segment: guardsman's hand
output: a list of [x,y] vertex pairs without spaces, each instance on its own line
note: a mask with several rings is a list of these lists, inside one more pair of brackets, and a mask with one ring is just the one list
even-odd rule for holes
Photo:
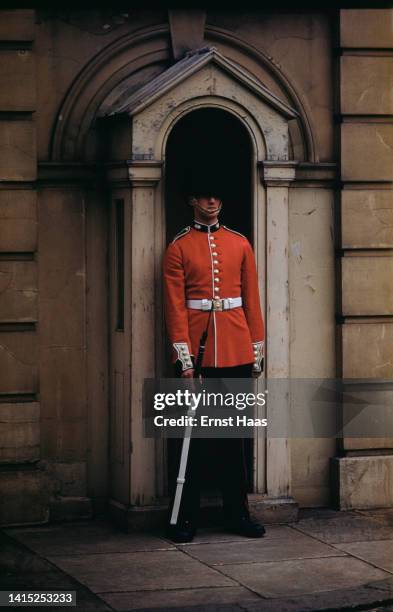
[[194,378],[194,371],[193,367],[182,372],[181,377],[186,378]]

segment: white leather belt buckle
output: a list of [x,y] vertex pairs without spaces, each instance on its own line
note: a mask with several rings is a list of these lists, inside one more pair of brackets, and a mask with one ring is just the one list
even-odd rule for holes
[[210,311],[212,308],[212,302],[213,304],[213,311],[220,311],[238,308],[242,306],[242,297],[237,297],[235,298],[216,298],[212,300],[208,299],[197,300],[191,299],[186,301],[187,307],[191,309],[196,309],[206,311]]
[[212,307],[213,311],[222,311],[223,309],[223,300],[219,298],[215,298],[214,300],[213,298],[213,305]]

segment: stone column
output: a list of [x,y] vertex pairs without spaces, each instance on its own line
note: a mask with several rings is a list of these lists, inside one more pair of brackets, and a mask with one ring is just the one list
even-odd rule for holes
[[[289,223],[288,219],[289,185],[295,177],[296,162],[267,161],[263,163],[263,179],[266,189],[266,208],[267,256],[266,267],[267,289],[266,336],[265,354],[266,358],[265,369],[267,378],[276,379],[283,379],[282,384],[272,387],[274,397],[269,395],[267,413],[268,422],[274,418],[272,409],[279,404],[281,408],[280,421],[289,413],[289,377],[290,373],[289,350],[289,264],[288,257]],[[291,497],[291,478],[290,447],[288,438],[274,438],[267,439],[267,467],[266,484],[268,497],[281,499],[293,503]]]
[[155,216],[156,188],[161,178],[162,171],[160,162],[145,161],[137,162],[132,161],[129,166],[129,178],[132,185],[131,268],[131,390],[131,443],[132,447],[131,462],[131,505],[144,506],[151,504],[156,496],[155,440],[143,437],[142,404],[142,394],[144,378],[155,377],[156,320],[155,322]]

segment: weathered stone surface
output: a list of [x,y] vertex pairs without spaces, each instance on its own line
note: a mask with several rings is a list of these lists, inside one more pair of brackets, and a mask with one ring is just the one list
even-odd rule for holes
[[2,332],[0,335],[0,392],[5,393],[35,393],[38,389],[38,341],[36,332]]
[[298,438],[291,439],[292,490],[292,494],[300,507],[327,506],[330,504],[330,478],[329,461],[330,457],[334,456],[336,451],[336,440],[331,438]]
[[84,351],[72,348],[64,347],[45,348],[41,348],[40,374],[41,378],[40,389],[42,418],[74,419],[86,417],[86,392],[85,355]]
[[[272,160],[288,160],[288,121],[283,117],[282,110],[276,110],[274,100],[265,101],[266,90],[257,87],[253,90],[243,83],[244,74],[240,71],[235,75],[226,73],[232,68],[217,67],[220,59],[216,57],[215,61],[200,67],[189,74],[179,64],[168,70],[177,70],[177,74],[168,75],[174,85],[169,91],[165,91],[165,82],[161,75],[147,84],[145,89],[137,94],[141,98],[129,96],[129,104],[125,105],[123,110],[133,113],[133,146],[132,153],[133,159],[143,159],[143,155],[147,155],[156,149],[159,132],[164,121],[172,112],[172,118],[176,117],[173,111],[192,98],[215,95],[225,99],[228,109],[231,101],[242,106],[245,113],[249,113],[260,126],[263,131],[268,158]],[[144,106],[144,102],[151,99],[151,103]],[[291,112],[288,106],[285,113]],[[190,89],[194,93],[190,97]],[[195,62],[199,61],[195,55]]]
[[[73,578],[55,567],[49,562],[43,559],[8,535],[2,530],[0,534],[0,570],[1,576],[0,580],[2,589],[6,588],[12,591],[35,591],[56,592],[75,591],[76,595],[77,608],[86,612],[102,612],[112,610],[105,603],[83,586],[75,582]],[[36,610],[42,608],[39,606]]]
[[35,26],[34,22],[35,16],[35,10],[17,10],[0,10],[0,40],[7,41],[30,41],[34,39],[34,32]]
[[341,113],[346,114],[393,114],[393,57],[386,57],[341,56]]
[[195,9],[186,9],[180,10],[169,10],[169,19],[173,56],[177,60],[183,57],[186,52],[200,48],[204,46],[204,32],[206,16],[206,11]]
[[250,602],[245,605],[247,612],[296,612],[313,612],[329,610],[339,610],[352,609],[356,606],[362,606],[379,610],[379,605],[384,606],[380,609],[388,612],[389,608],[385,608],[386,601],[391,599],[393,592],[393,581],[390,577],[389,579],[375,581],[351,588],[342,588],[309,595],[291,596],[282,598],[264,599],[257,602]]
[[52,561],[63,570],[70,573],[94,592],[117,591],[129,591],[184,588],[238,586],[234,581],[215,570],[210,568],[178,551],[167,550],[163,551],[109,554],[105,552],[100,558],[100,564],[92,562],[92,555],[53,557]]
[[365,561],[373,565],[389,572],[393,572],[393,540],[382,540],[377,541],[360,542],[341,544],[337,545],[340,549]]
[[138,533],[128,534],[120,531],[107,522],[94,520],[94,522],[73,522],[72,524],[64,523],[58,526],[50,525],[41,527],[10,529],[6,532],[42,556],[54,557],[58,555],[63,556],[77,554],[116,553],[127,553],[144,552],[158,550],[175,550],[174,544],[149,534],[142,534]]
[[349,323],[342,326],[343,366],[343,378],[393,378],[393,325],[388,323]]
[[[296,189],[290,189],[289,220],[290,233],[289,254],[290,328],[291,376],[300,378],[321,377],[335,377],[335,363],[334,274],[334,240],[333,193],[329,190]],[[329,482],[329,459],[334,453],[331,440],[294,438],[291,442],[292,492],[295,500],[301,505],[327,504]]]
[[85,495],[86,491],[86,487],[87,469],[86,462],[48,462],[46,468],[47,472],[56,483],[56,494],[62,496],[67,496],[76,497]]
[[392,25],[393,13],[392,9],[381,9],[344,9],[340,11],[340,34],[342,47],[379,48],[389,48],[393,47],[393,34]]
[[319,511],[311,511],[311,516],[307,516],[299,521],[295,527],[302,532],[314,537],[323,542],[332,544],[339,543],[361,541],[393,539],[393,526],[388,524],[383,524],[366,516],[362,513],[352,512],[335,512],[329,509],[328,513],[323,513]]
[[[174,586],[174,580],[188,582],[185,573],[191,574],[190,555],[199,554],[204,550],[220,546],[225,557],[227,543],[223,541],[205,539],[201,542],[199,533],[193,543],[180,545],[182,557],[172,544],[153,536],[129,535],[115,531],[109,523],[98,521],[90,522],[80,521],[58,526],[48,525],[4,530],[1,545],[6,537],[19,551],[16,559],[9,545],[0,557],[0,566],[9,559],[13,569],[23,571],[24,582],[12,581],[19,588],[34,585],[38,588],[48,588],[48,581],[54,588],[62,590],[69,588],[71,581],[85,572],[85,565],[100,566],[99,572],[107,571],[107,579],[98,595],[116,609],[181,609],[198,605],[201,609],[211,612],[221,608],[235,612],[246,610],[250,612],[289,612],[348,609],[356,606],[371,607],[393,596],[393,580],[390,573],[388,578],[369,580],[368,570],[378,571],[374,564],[390,564],[389,547],[385,554],[384,547],[393,543],[386,526],[379,520],[371,520],[359,515],[374,516],[377,511],[339,512],[327,509],[306,509],[301,512],[303,518],[299,524],[319,523],[319,528],[310,540],[316,543],[325,532],[321,528],[328,526],[328,532],[371,537],[374,541],[328,547],[337,552],[337,557],[257,563],[251,553],[244,562],[209,569],[225,573],[235,568],[236,573],[241,569],[247,580],[255,580],[258,589],[237,584],[217,586],[204,582],[197,564],[197,584],[190,587]],[[297,527],[271,526],[262,542],[241,539],[240,548],[250,547],[250,553],[258,546],[298,542],[305,537]],[[82,563],[75,563],[77,575],[72,571],[68,574],[58,572],[59,580],[56,585],[51,575],[37,576],[48,567],[27,555],[22,557],[22,546],[27,547],[50,560],[55,572],[58,561],[82,558]],[[156,589],[154,583],[162,583],[171,570],[181,575]],[[114,590],[108,585],[109,579],[122,572],[120,589],[116,581]],[[141,569],[131,568],[129,582],[125,575],[133,556],[137,567],[142,559]],[[90,601],[83,600],[83,609],[98,608],[90,596]],[[366,556],[370,550],[372,557],[369,562],[363,563],[357,557]],[[391,523],[390,510],[383,511],[383,517]],[[310,585],[317,590],[311,594],[303,593]],[[186,568],[178,569],[181,557],[186,564]],[[287,592],[287,584],[301,592]],[[37,579],[25,574],[28,567]],[[92,580],[93,568],[86,579]],[[126,569],[122,567],[122,559],[126,559]],[[115,555],[121,557],[115,566]],[[351,547],[350,553],[342,549]],[[202,530],[206,537],[208,530]]]
[[[220,606],[226,606],[222,609],[228,612],[240,612],[245,609],[245,602],[260,601],[259,597],[251,591],[245,588],[235,586],[226,588],[217,587],[196,589],[164,590],[150,592],[114,593],[102,594],[100,597],[116,610],[129,610],[146,609],[150,610],[162,608],[173,610],[185,610],[197,605],[196,609],[213,611],[215,606],[218,611]],[[241,607],[236,606],[241,602]]]
[[[230,533],[223,529],[210,527],[198,529],[198,536],[191,542],[183,545],[188,547],[206,543],[213,544],[222,544],[239,542],[240,543],[244,543],[244,537],[238,534]],[[288,526],[284,525],[268,525],[263,541],[268,543],[272,540],[281,540],[283,539],[291,542],[302,538],[302,534]]]
[[[393,449],[393,437],[382,437],[382,433],[380,437],[345,437],[342,442],[343,448],[346,451],[360,450]],[[361,431],[363,432],[367,432],[367,425],[371,426],[369,420],[367,424],[370,414],[366,414],[363,420],[364,426]],[[383,432],[384,422],[381,423],[379,431]],[[374,405],[370,401],[370,413]],[[391,430],[390,425],[387,429]],[[348,426],[345,430],[348,431]]]
[[39,421],[40,409],[39,404],[35,402],[27,402],[25,403],[0,403],[0,421],[1,435],[0,458],[0,463],[16,463],[34,461],[39,459],[40,455],[40,425]]
[[344,399],[341,405],[342,441],[343,449],[347,451],[369,449],[393,448],[393,390],[389,389],[390,385],[383,382],[379,384],[374,382],[370,386],[367,382],[361,383],[354,381],[354,385],[350,384],[346,385]]
[[378,508],[380,509],[364,510],[358,510],[358,514],[368,517],[377,521],[384,525],[389,526],[393,525],[393,508]]
[[87,424],[86,420],[60,420],[43,418],[41,421],[41,456],[45,459],[54,459],[64,461],[82,461],[86,460],[87,448]]
[[[39,245],[39,262],[40,356],[40,389],[42,424],[42,457],[66,462],[85,461],[87,449],[86,353],[85,326],[85,232],[84,203],[82,194],[77,190],[44,189],[39,195],[40,224]],[[86,495],[84,477],[82,490],[71,494]]]
[[[344,510],[350,509],[363,508],[391,507],[393,504],[393,455],[383,455],[379,456],[351,457],[336,458],[333,460],[337,476],[338,488],[337,494],[339,507]],[[391,536],[393,539],[393,529]]]
[[254,494],[250,493],[248,497],[250,511],[253,517],[263,523],[284,523],[296,521],[298,514],[298,505],[292,498],[270,499],[262,495]]
[[376,580],[382,580],[390,575],[359,560],[347,557],[335,557],[319,559],[307,559],[246,564],[230,565],[220,568],[222,572],[249,588],[265,597],[278,597],[336,590],[342,588],[348,588]]
[[341,194],[342,247],[374,248],[393,247],[393,191],[388,189],[363,190],[354,190],[344,189]]
[[389,256],[379,257],[351,257],[342,258],[342,311],[343,315],[380,315],[393,314],[393,257]]
[[84,348],[86,344],[85,335],[85,250],[85,214],[83,194],[77,190],[45,189],[39,194],[40,223],[39,246],[39,278],[41,326],[40,331],[40,345],[45,346],[52,346],[68,348]]
[[224,549],[221,543],[215,544],[212,543],[207,546],[194,546],[187,549],[188,553],[195,558],[209,565],[230,565],[240,563],[247,563],[252,559],[253,563],[258,562],[270,562],[283,560],[337,556],[337,551],[332,547],[318,542],[313,538],[307,536],[301,537],[298,536],[288,540],[280,538],[273,538],[269,540],[263,539],[254,541],[242,542],[227,542]]
[[48,495],[43,474],[39,470],[24,471],[0,471],[0,488],[1,492],[0,505],[0,524],[5,525],[16,525],[26,523],[41,523],[47,521],[48,517]]
[[21,252],[32,252],[36,250],[37,244],[37,202],[36,192],[32,190],[0,190],[0,251]]
[[389,123],[373,123],[343,123],[341,127],[342,178],[345,181],[393,181],[393,125]]
[[35,261],[0,261],[0,321],[9,322],[28,322],[37,321],[38,317],[37,304],[37,266]]
[[[334,377],[335,368],[334,326],[334,246],[333,193],[329,190],[316,190],[295,188],[290,190],[289,215],[289,258],[290,324],[291,376],[302,378]],[[324,350],[320,351],[320,346],[324,346]]]
[[73,521],[81,519],[91,519],[93,516],[93,506],[91,498],[82,496],[76,497],[66,496],[68,497],[56,496],[50,500],[49,508],[50,518],[50,522],[55,522]]
[[0,111],[31,111],[35,110],[36,104],[36,90],[33,52],[30,50],[21,49],[23,50],[0,50],[0,80],[2,84],[0,91]]
[[1,176],[2,180],[16,181],[33,180],[36,178],[36,143],[35,124],[31,121],[16,121],[0,120],[0,156]]

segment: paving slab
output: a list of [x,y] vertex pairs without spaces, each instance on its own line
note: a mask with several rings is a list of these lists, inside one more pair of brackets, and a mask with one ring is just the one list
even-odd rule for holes
[[108,603],[114,610],[129,610],[171,608],[183,609],[196,606],[216,606],[224,604],[228,604],[235,605],[253,601],[260,601],[260,597],[243,587],[229,587],[223,588],[220,587],[216,588],[209,588],[174,590],[165,590],[146,592],[111,593],[101,595],[102,599]]
[[83,555],[62,557],[56,556],[48,558],[64,571],[70,574],[83,584],[96,593],[123,591],[154,590],[203,587],[238,586],[234,581],[212,568],[206,566],[178,550],[158,551],[93,555]]
[[280,597],[294,595],[302,595],[351,587],[360,586],[373,581],[388,579],[391,575],[381,570],[375,568],[362,561],[348,557],[327,557],[314,559],[292,560],[275,562],[228,565],[222,566],[220,570],[244,586],[251,589],[264,597]]
[[386,571],[393,573],[393,540],[379,540],[377,541],[360,542],[341,544],[337,545],[338,548],[349,553]]
[[227,542],[224,546],[220,543],[187,548],[187,553],[193,557],[209,565],[215,565],[219,566],[228,564],[266,562],[294,559],[300,559],[326,557],[333,556],[343,556],[347,553],[338,551],[334,547],[321,543],[311,537],[305,536],[293,540],[289,540],[278,538],[250,540],[239,542]]
[[[193,542],[181,544],[176,544],[176,546],[186,547],[193,546],[200,544],[205,544],[237,542],[244,542],[249,540],[243,536],[236,534],[232,534],[218,528],[202,528],[198,530]],[[263,539],[264,541],[273,539],[299,540],[306,536],[302,533],[285,525],[266,526],[266,533]],[[165,539],[166,539],[163,531],[160,536]]]
[[119,531],[106,522],[96,521],[92,523],[82,522],[71,524],[25,528],[11,528],[3,530],[9,535],[38,553],[44,556],[79,554],[121,552],[131,552],[167,549],[176,549],[173,545],[166,540],[149,534],[141,533],[127,533]]
[[246,602],[242,608],[248,612],[310,612],[348,610],[360,609],[375,612],[390,612],[393,608],[378,607],[384,602],[391,600],[393,593],[393,579],[373,582],[362,586],[351,589],[344,589],[307,595],[269,599],[260,599],[259,602]]
[[[110,606],[84,586],[79,583],[71,576],[65,573],[46,560],[41,558],[0,530],[0,590],[7,590],[16,591],[20,590],[39,591],[76,591],[77,609],[85,611],[95,610],[104,611],[111,610]],[[49,607],[34,607],[34,611],[43,610],[47,612]]]
[[393,527],[371,518],[353,513],[338,513],[330,518],[318,518],[313,517],[301,519],[293,528],[312,536],[326,543],[341,543],[358,541],[379,540],[386,540],[393,539]]

